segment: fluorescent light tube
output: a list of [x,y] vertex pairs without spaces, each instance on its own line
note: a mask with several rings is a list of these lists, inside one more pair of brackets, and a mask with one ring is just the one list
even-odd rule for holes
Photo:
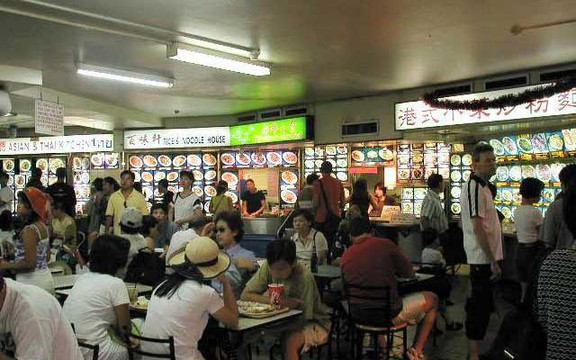
[[232,55],[217,52],[199,48],[198,49],[187,46],[185,48],[175,43],[167,47],[167,54],[168,58],[198,65],[220,69],[256,76],[267,76],[271,73],[269,65],[259,62],[250,61],[247,59],[237,59]]
[[123,82],[165,88],[169,88],[173,86],[173,79],[152,75],[118,69],[109,68],[85,64],[77,64],[77,73],[81,75],[98,78]]

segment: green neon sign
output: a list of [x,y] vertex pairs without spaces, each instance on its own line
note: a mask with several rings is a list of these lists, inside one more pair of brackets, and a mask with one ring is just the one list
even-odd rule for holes
[[255,144],[279,142],[294,141],[307,139],[307,117],[297,117],[293,118],[279,120],[232,126],[230,128],[230,145],[238,145]]

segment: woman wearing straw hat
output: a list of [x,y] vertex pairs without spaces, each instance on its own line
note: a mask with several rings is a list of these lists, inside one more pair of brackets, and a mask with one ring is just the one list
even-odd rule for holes
[[[204,359],[198,349],[198,343],[206,326],[210,315],[228,327],[236,327],[238,323],[238,309],[229,278],[224,274],[230,265],[230,257],[219,249],[218,245],[210,238],[201,236],[195,239],[184,248],[172,255],[168,260],[168,264],[175,272],[156,288],[149,303],[145,324],[143,330],[143,336],[164,339],[174,336],[176,359]],[[167,345],[145,342],[141,344],[143,350],[154,353],[169,353]],[[204,282],[216,278],[223,284],[223,298],[211,287]]]
[[48,267],[49,253],[49,232],[46,224],[48,217],[49,195],[34,187],[29,187],[18,193],[18,203],[17,210],[18,216],[22,219],[23,227],[14,237],[15,249],[15,258],[14,262],[8,262],[3,259],[0,260],[0,269],[10,269],[16,272],[16,281],[38,286],[53,294],[54,292],[54,282],[50,271]]

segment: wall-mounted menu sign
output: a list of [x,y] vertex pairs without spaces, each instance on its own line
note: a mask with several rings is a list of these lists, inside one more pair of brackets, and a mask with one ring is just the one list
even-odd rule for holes
[[312,123],[312,119],[307,117],[298,117],[286,119],[231,126],[230,131],[231,136],[230,145],[238,145],[257,144],[279,142],[293,141],[309,139],[313,136]]
[[143,149],[178,148],[209,147],[221,147],[230,145],[230,127],[214,127],[212,128],[165,129],[141,130],[135,130],[125,131],[124,136],[124,148],[128,150]]
[[[395,124],[396,130],[409,130],[436,127],[507,121],[521,119],[574,114],[576,113],[576,87],[569,91],[516,106],[493,109],[471,111],[467,110],[450,110],[434,108],[421,101],[399,103],[395,105]],[[505,95],[519,93],[531,89],[537,88],[539,86],[528,86],[518,88],[448,97],[445,99],[456,100],[472,100],[486,98],[491,99]]]
[[58,136],[64,135],[64,125],[63,120],[64,110],[64,106],[60,104],[36,99],[35,102],[35,132],[38,134],[42,134]]
[[97,134],[95,135],[85,135],[65,136],[30,138],[0,139],[0,155],[39,154],[72,153],[84,152],[88,153],[93,152],[105,152],[113,150],[113,134]]

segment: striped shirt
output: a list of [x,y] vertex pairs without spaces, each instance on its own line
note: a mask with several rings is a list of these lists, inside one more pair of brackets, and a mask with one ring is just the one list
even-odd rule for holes
[[[469,264],[490,264],[492,256],[497,260],[503,259],[501,226],[493,200],[493,196],[488,182],[473,174],[472,174],[469,180],[463,184],[461,195],[462,218],[461,218],[464,237],[464,246]],[[472,220],[474,218],[479,218],[482,223],[492,255],[486,254],[478,242],[475,233]]]
[[422,204],[421,215],[421,229],[423,230],[426,228],[433,228],[438,231],[438,234],[441,234],[448,230],[448,223],[447,218],[444,211],[439,194],[434,191],[429,189],[425,198]]

